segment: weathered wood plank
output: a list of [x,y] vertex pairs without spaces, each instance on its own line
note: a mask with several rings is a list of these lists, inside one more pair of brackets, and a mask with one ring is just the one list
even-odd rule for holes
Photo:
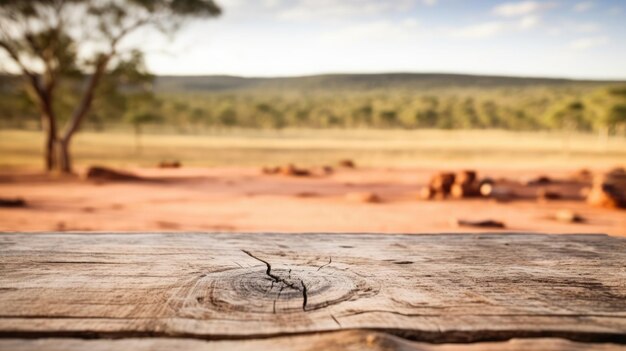
[[117,337],[160,336],[211,339],[245,339],[350,329],[366,329],[382,331],[414,340],[432,342],[464,342],[505,340],[516,337],[558,337],[581,341],[626,343],[626,240],[598,235],[446,235],[216,234],[8,234],[0,235],[0,337]]
[[361,351],[365,350],[378,351],[389,351],[393,350],[404,351],[613,351],[626,350],[626,346],[606,343],[582,343],[561,339],[546,338],[530,339],[514,339],[503,342],[485,342],[465,344],[433,344],[410,341],[382,333],[362,331],[339,331],[319,334],[279,337],[251,340],[231,340],[213,341],[172,338],[135,338],[112,340],[88,340],[67,338],[45,339],[0,339],[0,350],[25,351],[85,351],[123,350],[146,351],[168,351],[175,350],[198,351],[230,350],[245,351],[281,351],[285,350],[296,351]]

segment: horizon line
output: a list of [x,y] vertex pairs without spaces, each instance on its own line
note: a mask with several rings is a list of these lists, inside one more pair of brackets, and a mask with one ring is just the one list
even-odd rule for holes
[[614,78],[581,78],[557,76],[522,75],[492,74],[470,73],[427,71],[380,71],[378,72],[333,72],[287,75],[241,75],[225,73],[211,73],[189,74],[162,74],[151,72],[150,73],[157,77],[183,77],[187,78],[200,77],[223,77],[253,79],[271,79],[294,78],[304,78],[324,76],[347,76],[351,75],[356,76],[398,75],[438,75],[493,78],[533,79],[560,80],[586,82],[605,82],[626,83],[626,77]]

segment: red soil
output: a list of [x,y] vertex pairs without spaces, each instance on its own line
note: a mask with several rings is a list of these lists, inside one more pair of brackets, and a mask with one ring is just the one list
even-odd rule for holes
[[[263,175],[259,169],[216,168],[212,169],[135,169],[131,171],[150,180],[139,182],[92,182],[76,178],[56,179],[31,173],[0,173],[0,198],[24,198],[29,205],[24,208],[0,208],[0,231],[199,231],[254,232],[362,232],[395,233],[484,232],[494,230],[477,228],[459,228],[452,224],[456,219],[473,220],[494,220],[504,222],[507,231],[557,233],[603,233],[626,237],[626,211],[595,208],[576,198],[581,186],[569,184],[547,185],[550,189],[566,194],[566,199],[537,202],[532,196],[540,188],[520,187],[519,191],[526,194],[529,198],[502,203],[484,199],[429,201],[418,200],[417,193],[437,169],[341,169],[328,176],[292,177],[281,175]],[[495,179],[503,177],[522,182],[540,174],[563,179],[571,174],[571,170],[540,171],[536,170],[513,171],[478,169],[479,177],[488,176]],[[565,208],[585,217],[586,223],[563,223],[552,219],[558,211]],[[381,202],[352,201],[345,195],[351,193],[372,193],[380,197]]]

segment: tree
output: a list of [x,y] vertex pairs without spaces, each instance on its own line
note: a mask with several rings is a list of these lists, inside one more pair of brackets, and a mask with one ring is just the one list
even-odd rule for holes
[[[0,47],[11,61],[15,70],[24,78],[38,108],[45,134],[45,165],[47,170],[57,170],[68,173],[73,169],[69,151],[71,140],[90,111],[97,89],[109,74],[120,69],[127,71],[139,63],[137,50],[125,51],[122,46],[127,37],[140,29],[152,27],[164,33],[172,33],[186,21],[192,18],[210,17],[220,15],[222,9],[212,0],[0,0]],[[58,90],[62,83],[78,79],[83,80],[76,103],[63,128],[59,125],[62,121]]]
[[585,118],[585,113],[586,105],[580,101],[577,100],[568,102],[561,103],[552,108],[548,113],[548,123],[554,128],[569,132],[574,131],[586,126],[588,122]]
[[607,119],[607,124],[610,128],[614,130],[621,126],[626,125],[626,103],[621,103],[615,105],[610,108]]
[[591,120],[595,129],[598,133],[600,143],[606,148],[608,144],[609,135],[617,133],[622,128],[626,127],[626,86],[614,86],[607,88],[603,88],[596,91],[588,97],[589,105],[591,112]]
[[134,129],[135,141],[135,151],[140,153],[141,149],[141,143],[142,125],[149,123],[154,123],[162,121],[162,117],[159,115],[149,111],[144,112],[139,112],[130,114],[128,118],[129,122],[133,125]]

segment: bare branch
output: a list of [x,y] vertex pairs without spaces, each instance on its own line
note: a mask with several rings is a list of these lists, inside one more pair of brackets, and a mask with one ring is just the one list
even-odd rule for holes
[[117,47],[120,41],[128,35],[139,28],[150,23],[151,19],[149,18],[143,18],[121,30],[120,33],[111,40],[109,53],[101,57],[96,64],[96,69],[90,77],[79,104],[74,112],[70,121],[63,134],[62,139],[67,142],[78,129],[82,121],[90,108],[93,101],[96,89],[102,77],[106,70],[107,66],[111,59],[117,55]]

